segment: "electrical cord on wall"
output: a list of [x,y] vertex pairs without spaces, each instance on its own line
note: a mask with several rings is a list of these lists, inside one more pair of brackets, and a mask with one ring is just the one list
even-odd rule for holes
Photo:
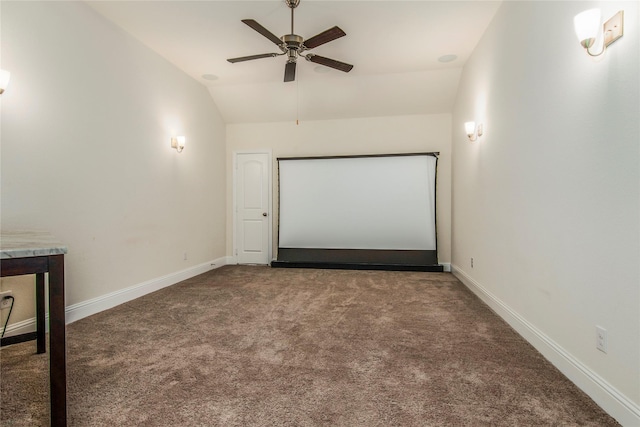
[[10,317],[14,305],[15,299],[13,296],[7,296],[3,298],[6,299],[12,299],[11,304],[7,318],[3,327],[2,333],[0,336],[0,338],[4,337],[6,330]]

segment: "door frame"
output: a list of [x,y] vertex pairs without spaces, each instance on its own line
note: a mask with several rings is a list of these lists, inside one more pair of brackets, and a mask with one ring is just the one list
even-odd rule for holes
[[245,150],[233,152],[233,184],[232,191],[233,243],[233,253],[234,263],[238,265],[238,222],[237,201],[238,181],[237,177],[238,167],[238,156],[249,154],[267,154],[268,194],[268,234],[267,265],[269,265],[273,259],[273,182],[273,162],[271,149],[264,149],[262,150]]

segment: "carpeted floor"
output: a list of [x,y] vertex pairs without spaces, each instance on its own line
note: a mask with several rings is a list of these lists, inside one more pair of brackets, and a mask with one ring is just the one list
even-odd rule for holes
[[[449,273],[433,273],[287,269],[229,265],[79,321],[68,326],[68,409],[70,426],[547,426],[613,426],[618,424],[552,366],[526,342]],[[6,426],[47,426],[47,355],[35,355],[35,341],[1,348],[1,375],[0,425]]]

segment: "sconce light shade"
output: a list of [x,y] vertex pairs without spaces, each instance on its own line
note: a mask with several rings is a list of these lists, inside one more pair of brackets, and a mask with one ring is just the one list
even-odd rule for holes
[[600,29],[601,21],[601,14],[599,9],[591,9],[580,13],[574,17],[574,28],[579,41],[584,48],[588,48],[593,45]]
[[471,141],[475,141],[477,137],[476,136],[476,123],[474,122],[467,122],[463,125],[465,126],[465,131],[470,140]]
[[186,140],[185,136],[179,136],[175,137],[171,137],[171,147],[177,150],[179,153],[183,151],[185,144]]
[[[603,54],[605,50],[609,45],[623,36],[624,18],[624,11],[619,11],[602,25],[601,20],[600,9],[590,9],[579,14],[574,17],[574,26],[577,37],[583,47],[590,56],[598,56]],[[594,53],[590,50],[593,46],[600,35],[602,36],[602,47],[599,53]]]
[[0,94],[2,94],[6,88],[8,84],[10,77],[10,72],[5,70],[0,70]]
[[464,125],[465,127],[465,131],[470,141],[475,141],[480,137],[483,135],[483,124],[481,123],[476,124],[476,122],[465,122]]
[[475,122],[467,122],[464,124],[466,133],[469,135],[475,134],[476,125]]

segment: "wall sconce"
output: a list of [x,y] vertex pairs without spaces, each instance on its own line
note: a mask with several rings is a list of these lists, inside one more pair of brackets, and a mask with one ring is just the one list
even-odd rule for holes
[[10,77],[10,72],[5,70],[0,70],[0,94],[2,94],[6,88],[8,84]]
[[463,125],[465,126],[465,130],[470,141],[476,141],[478,137],[482,136],[483,134],[483,124],[478,124],[477,127],[475,122],[467,122]]
[[182,152],[184,148],[186,139],[185,140],[185,136],[178,136],[176,137],[172,137],[171,140],[171,147],[177,150],[178,153]]
[[[623,36],[623,11],[618,12],[601,26],[601,14],[599,9],[590,9],[579,14],[574,17],[574,26],[576,34],[580,43],[585,49],[590,56],[598,56],[604,53],[605,49],[612,43]],[[603,41],[602,50],[598,53],[593,53],[589,50],[594,44],[600,32],[602,27]]]

